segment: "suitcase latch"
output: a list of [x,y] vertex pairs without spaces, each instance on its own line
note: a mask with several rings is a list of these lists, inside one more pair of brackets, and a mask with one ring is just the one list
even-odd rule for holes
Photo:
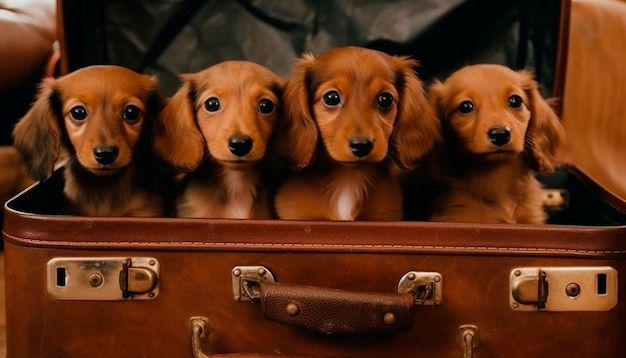
[[232,271],[232,288],[235,301],[256,301],[260,300],[260,283],[265,282],[275,282],[273,275],[266,267],[260,266],[235,266]]
[[605,266],[598,267],[523,267],[513,269],[510,274],[510,304],[512,309],[523,312],[530,311],[607,311],[613,308],[617,303],[617,271],[611,267]]
[[159,282],[160,266],[158,261],[154,258],[139,257],[129,258],[125,257],[77,258],[54,258],[47,263],[47,283],[48,293],[54,298],[61,300],[85,300],[104,301],[127,300],[146,300],[155,298],[159,292]]

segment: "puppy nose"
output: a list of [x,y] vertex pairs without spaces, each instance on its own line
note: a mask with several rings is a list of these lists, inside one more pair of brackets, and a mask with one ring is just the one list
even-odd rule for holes
[[97,147],[93,149],[93,155],[97,162],[103,165],[111,164],[117,159],[119,152],[119,148],[116,146],[103,146],[101,147]]
[[350,149],[355,156],[362,158],[368,155],[372,151],[373,147],[373,142],[371,138],[358,136],[359,137],[353,137],[349,139],[349,145]]
[[231,153],[239,157],[241,157],[249,153],[252,147],[253,142],[251,137],[244,135],[234,135],[229,138],[229,149]]
[[502,126],[494,126],[489,129],[487,134],[489,139],[491,143],[497,146],[501,146],[506,144],[509,142],[511,135],[510,129],[506,127]]

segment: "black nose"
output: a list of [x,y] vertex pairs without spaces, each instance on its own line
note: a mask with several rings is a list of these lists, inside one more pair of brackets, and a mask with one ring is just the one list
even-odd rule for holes
[[103,165],[108,165],[113,163],[117,159],[119,152],[119,148],[116,146],[104,146],[100,147],[93,148],[93,155],[97,162]]
[[373,147],[373,142],[371,138],[365,137],[353,137],[349,139],[349,145],[350,149],[355,156],[362,158],[368,155],[372,151]]
[[229,138],[229,149],[231,153],[239,157],[241,157],[249,153],[252,147],[253,142],[251,137],[244,135],[234,135]]
[[491,128],[487,131],[488,137],[492,144],[499,146],[505,145],[509,142],[511,135],[510,129],[506,127],[502,126],[495,126]]

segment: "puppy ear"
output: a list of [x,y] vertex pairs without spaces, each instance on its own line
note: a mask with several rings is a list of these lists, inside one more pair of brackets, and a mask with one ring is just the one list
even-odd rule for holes
[[422,82],[412,68],[418,64],[415,60],[399,57],[393,57],[397,64],[397,87],[400,94],[398,102],[398,113],[390,141],[390,155],[396,164],[403,168],[413,168],[417,161],[433,149],[441,140],[441,125],[431,104],[427,99]]
[[313,94],[311,86],[313,73],[310,66],[316,60],[308,54],[296,61],[293,75],[288,79],[284,87],[282,101],[282,115],[276,126],[272,143],[272,150],[279,156],[289,161],[294,169],[301,169],[311,164],[316,149],[318,138],[318,129],[312,115],[310,99]]
[[527,70],[519,72],[523,79],[523,86],[530,102],[528,106],[531,113],[531,117],[526,135],[525,151],[529,154],[531,165],[536,171],[543,173],[549,173],[553,171],[556,161],[558,151],[565,140],[565,132],[559,118],[548,101],[543,98],[539,90],[538,84]]
[[41,82],[39,91],[35,101],[29,110],[18,122],[15,126],[12,133],[14,145],[20,154],[30,176],[37,180],[44,180],[52,175],[54,165],[60,154],[61,135],[59,125],[63,118],[59,118],[62,114],[60,95],[55,87],[55,79],[47,78]]
[[155,125],[153,143],[153,149],[157,158],[176,171],[187,172],[193,171],[198,167],[204,156],[204,139],[198,127],[195,114],[196,108],[196,90],[192,76],[182,76],[183,83],[180,88],[172,97],[167,100]]
[[441,123],[446,114],[445,111],[448,105],[447,101],[447,97],[444,92],[444,87],[443,83],[439,80],[435,79],[429,87],[427,97],[433,109],[438,117]]
[[427,97],[439,121],[442,140],[436,143],[434,148],[423,160],[426,169],[432,177],[442,179],[451,173],[450,171],[455,169],[453,164],[457,161],[448,157],[451,155],[450,148],[457,148],[453,143],[457,140],[445,120],[449,117],[450,96],[446,87],[440,80],[436,79],[429,85]]

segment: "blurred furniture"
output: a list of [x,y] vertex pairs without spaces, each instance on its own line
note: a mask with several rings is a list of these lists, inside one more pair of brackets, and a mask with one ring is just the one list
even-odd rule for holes
[[[38,83],[44,76],[49,75],[54,71],[52,67],[56,60],[53,45],[56,39],[56,0],[0,0],[0,70],[0,107],[2,111],[0,115],[0,204],[4,205],[4,201],[33,181],[26,176],[22,168],[19,157],[14,148],[10,146],[13,125],[26,113],[36,92]],[[2,216],[0,212],[0,227],[2,224]],[[0,249],[3,243],[0,239]]]

